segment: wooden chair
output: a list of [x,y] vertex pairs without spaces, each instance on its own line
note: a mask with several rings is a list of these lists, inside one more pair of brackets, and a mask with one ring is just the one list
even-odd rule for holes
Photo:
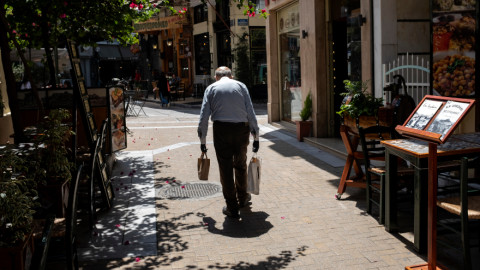
[[46,219],[40,236],[36,242],[35,251],[33,256],[31,269],[37,269],[41,270],[50,268],[50,266],[47,268],[50,262],[56,265],[60,262],[69,270],[78,269],[78,258],[76,246],[77,240],[77,217],[78,195],[78,188],[80,180],[83,176],[83,165],[80,165],[77,170],[76,177],[72,179],[70,185],[68,205],[66,218],[56,218],[52,216]]
[[[396,139],[396,134],[394,129],[390,127],[377,125],[365,128],[359,127],[359,134],[364,161],[366,184],[366,195],[367,211],[370,215],[372,212],[372,204],[376,205],[379,210],[379,216],[378,220],[380,224],[384,224],[385,221],[384,216],[385,212],[384,208],[385,202],[385,186],[384,184],[386,171],[384,166],[385,156],[385,149],[380,140]],[[398,168],[398,173],[400,176],[413,175],[413,170],[400,165]],[[375,164],[371,161],[382,161],[382,164]],[[374,196],[373,191],[378,195],[378,200],[375,200]]]
[[182,97],[184,101],[185,99],[185,83],[181,82],[183,83],[179,83],[176,91],[177,97],[178,100],[181,96]]
[[[460,195],[449,196],[437,199],[437,207],[444,210],[453,215],[460,217],[460,229],[456,228],[452,222],[451,218],[442,219],[439,214],[439,219],[437,222],[437,236],[443,235],[444,231],[452,232],[461,239],[458,241],[454,241],[454,243],[443,237],[437,237],[437,243],[445,246],[461,248],[463,255],[464,266],[463,269],[472,269],[472,263],[470,251],[471,244],[470,239],[469,221],[480,220],[480,190],[471,185],[476,179],[478,185],[478,178],[469,178],[468,171],[469,168],[479,168],[480,164],[480,157],[477,157],[469,161],[465,156],[461,161],[460,170]],[[461,244],[457,245],[459,241]]]

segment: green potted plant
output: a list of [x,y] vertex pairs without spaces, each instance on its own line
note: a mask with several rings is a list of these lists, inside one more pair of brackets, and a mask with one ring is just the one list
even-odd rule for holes
[[36,155],[38,160],[37,167],[37,179],[39,182],[39,194],[43,204],[47,206],[51,204],[58,218],[65,216],[66,205],[68,201],[68,192],[69,182],[72,177],[71,170],[74,164],[69,159],[69,149],[67,146],[73,132],[69,126],[65,124],[66,120],[70,119],[71,115],[67,109],[59,109],[50,111],[49,115],[40,123],[35,140]]
[[379,113],[380,109],[383,105],[383,98],[376,98],[367,92],[368,86],[367,82],[344,80],[346,92],[339,94],[345,97],[339,109],[336,113],[342,116],[343,124],[350,127],[354,132],[357,131],[359,126],[371,126],[381,122],[388,125],[388,119],[386,119]]
[[301,121],[296,121],[297,140],[302,142],[304,137],[310,136],[312,127],[313,126],[313,122],[309,120],[312,114],[312,100],[311,95],[309,92],[304,102],[304,105],[302,109],[299,114],[301,118]]
[[2,269],[27,269],[30,262],[33,251],[33,236],[32,238],[34,208],[38,207],[36,187],[36,183],[33,176],[29,171],[26,156],[10,150],[2,150],[0,154],[0,258]]

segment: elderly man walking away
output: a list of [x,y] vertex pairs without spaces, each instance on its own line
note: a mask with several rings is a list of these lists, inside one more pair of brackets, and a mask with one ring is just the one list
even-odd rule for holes
[[239,209],[249,204],[251,199],[251,195],[247,193],[247,147],[249,143],[249,135],[252,134],[254,138],[253,147],[253,152],[257,152],[259,148],[259,130],[256,117],[247,87],[242,83],[232,78],[231,70],[227,67],[222,66],[216,69],[215,74],[216,82],[207,87],[205,91],[199,120],[198,133],[201,143],[201,152],[207,153],[206,143],[206,139],[208,128],[208,123],[210,115],[213,122],[213,140],[220,172],[220,178],[226,205],[223,209],[223,213],[228,217],[239,218]]

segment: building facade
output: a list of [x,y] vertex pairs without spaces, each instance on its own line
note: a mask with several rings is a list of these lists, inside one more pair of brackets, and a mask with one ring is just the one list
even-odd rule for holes
[[[269,122],[280,122],[291,123],[300,119],[299,114],[306,96],[310,92],[313,100],[313,137],[337,137],[341,120],[336,113],[343,99],[340,93],[345,92],[343,80],[362,81],[368,83],[368,91],[379,97],[384,97],[383,64],[391,62],[403,55],[412,55],[426,61],[431,59],[431,42],[432,8],[429,0],[347,0],[343,1],[327,0],[310,1],[294,0],[265,0],[265,4],[270,15],[267,20],[267,64],[269,68],[268,79],[268,112]],[[463,131],[475,131],[471,123],[469,128],[464,126]],[[475,121],[471,116],[468,121]]]
[[[187,11],[184,16],[171,15],[169,10],[163,11],[148,21],[135,24],[135,31],[140,35],[140,62],[147,63],[147,68],[142,69],[143,73],[151,72],[155,69],[170,74],[174,74],[180,77],[187,87],[187,94],[198,95],[214,80],[214,72],[217,66],[227,66],[233,69],[234,74],[239,73],[241,68],[248,69],[250,76],[243,76],[249,81],[246,85],[251,85],[255,90],[263,91],[266,99],[266,74],[265,19],[257,17],[249,17],[244,15],[242,11],[228,1],[222,1],[218,3],[211,1],[212,5],[203,3],[199,0],[194,0],[186,3]],[[239,61],[235,61],[237,52],[240,47],[245,48],[244,52],[246,56]],[[258,9],[264,8],[264,1],[259,1]],[[182,10],[184,6],[177,6],[176,10]]]

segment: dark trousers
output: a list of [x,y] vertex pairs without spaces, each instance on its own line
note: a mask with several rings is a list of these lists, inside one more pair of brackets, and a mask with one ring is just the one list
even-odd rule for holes
[[241,202],[245,200],[247,195],[247,166],[246,159],[247,147],[249,143],[249,128],[248,123],[228,123],[215,121],[213,125],[213,136],[214,146],[219,166],[221,184],[222,184],[223,193],[228,209],[235,212],[239,207],[238,202]]

